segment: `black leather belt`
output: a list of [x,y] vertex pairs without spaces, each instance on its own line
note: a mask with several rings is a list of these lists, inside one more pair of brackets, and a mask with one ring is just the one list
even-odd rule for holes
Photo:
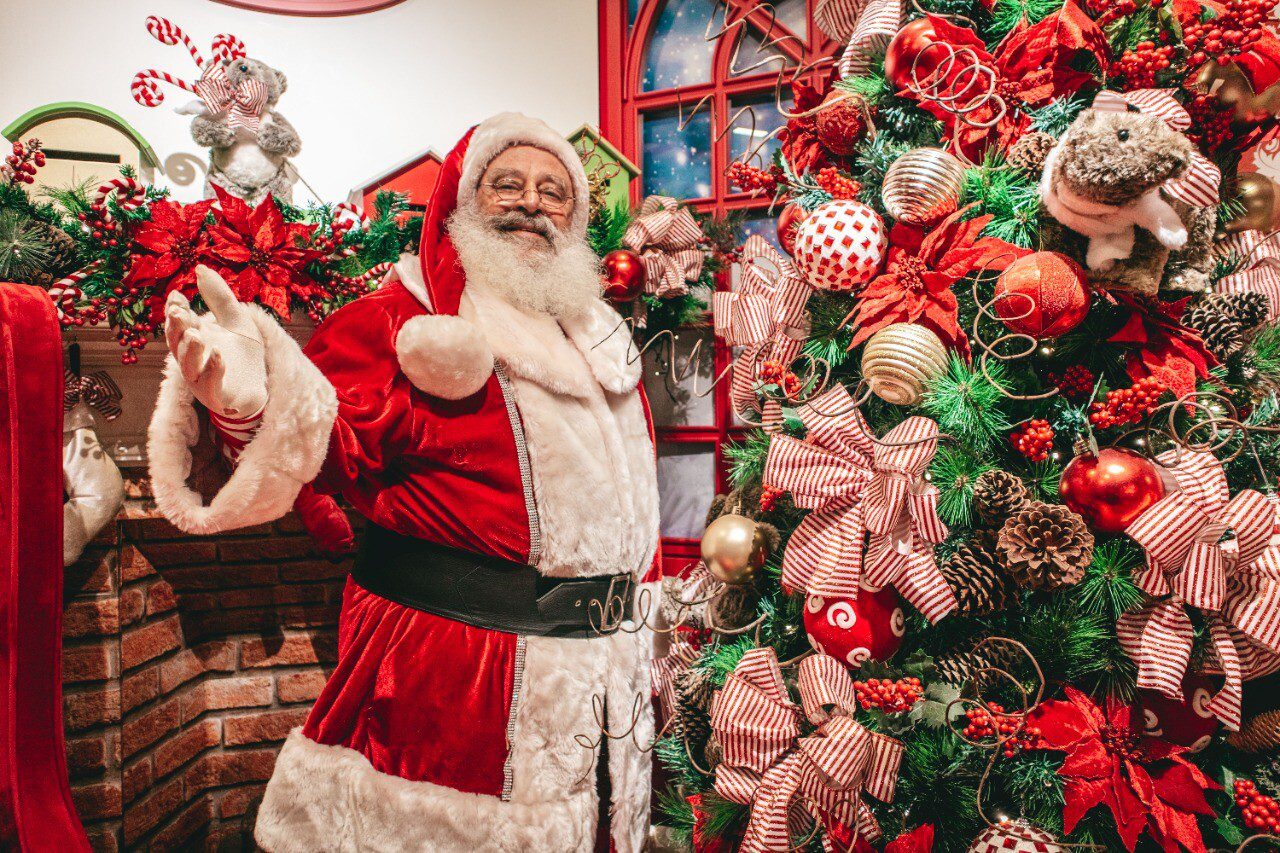
[[547,578],[529,565],[445,546],[368,524],[352,570],[352,579],[366,590],[399,604],[478,627],[523,635],[584,638],[613,633],[624,619],[631,617],[634,588],[630,573],[586,578]]

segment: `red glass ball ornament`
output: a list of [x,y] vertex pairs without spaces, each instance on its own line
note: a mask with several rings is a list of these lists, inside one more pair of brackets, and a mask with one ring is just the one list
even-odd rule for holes
[[908,89],[913,80],[913,67],[915,83],[925,85],[929,76],[950,57],[950,52],[940,47],[929,50],[929,46],[939,41],[938,33],[927,16],[907,24],[896,34],[886,50],[884,67],[887,78],[897,91]]
[[1010,331],[1040,339],[1057,337],[1077,327],[1088,314],[1090,303],[1086,272],[1076,262],[1056,252],[1040,251],[1017,259],[1000,274],[995,287],[995,312]]
[[645,272],[643,261],[639,255],[627,249],[620,249],[606,254],[602,261],[605,272],[605,285],[603,294],[606,299],[615,303],[627,302],[635,299],[644,290]]
[[811,644],[816,651],[836,658],[852,668],[858,668],[868,660],[882,660],[891,656],[900,648],[905,631],[905,616],[896,591],[891,587],[874,590],[863,586],[857,598],[809,596],[805,603],[804,625]]
[[1104,448],[1096,455],[1087,452],[1073,459],[1062,472],[1058,491],[1067,507],[1081,515],[1094,531],[1114,534],[1122,532],[1139,514],[1164,496],[1165,488],[1158,467],[1146,458],[1132,451],[1121,448]]
[[1136,703],[1147,735],[1159,738],[1187,748],[1192,752],[1198,752],[1206,747],[1221,723],[1206,706],[1217,689],[1208,676],[1192,674],[1186,677],[1182,683],[1183,701],[1169,698],[1153,690],[1139,690]]
[[783,250],[790,254],[794,254],[796,233],[798,227],[809,214],[797,203],[789,203],[783,208],[778,217],[776,226],[779,244]]
[[866,116],[860,100],[857,96],[835,89],[825,97],[815,117],[817,134],[820,144],[830,152],[839,156],[853,155],[866,131]]

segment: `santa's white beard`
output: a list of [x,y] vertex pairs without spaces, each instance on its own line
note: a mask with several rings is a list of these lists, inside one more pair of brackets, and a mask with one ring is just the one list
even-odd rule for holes
[[545,247],[530,247],[513,234],[496,228],[472,206],[454,212],[447,226],[465,273],[468,287],[479,287],[497,295],[519,309],[546,313],[559,319],[580,316],[601,296],[600,262],[585,239],[550,228],[551,239]]

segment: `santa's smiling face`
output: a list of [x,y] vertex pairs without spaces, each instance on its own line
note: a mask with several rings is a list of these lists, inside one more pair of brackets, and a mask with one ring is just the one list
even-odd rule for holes
[[554,250],[556,243],[556,231],[564,233],[568,231],[574,203],[570,175],[558,157],[543,149],[527,145],[517,145],[502,152],[486,167],[476,199],[479,211],[495,231],[531,251],[542,252]]

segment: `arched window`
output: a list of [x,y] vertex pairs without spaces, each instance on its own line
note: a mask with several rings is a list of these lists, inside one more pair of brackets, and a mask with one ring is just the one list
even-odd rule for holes
[[[813,25],[815,0],[599,0],[602,133],[642,168],[642,178],[633,184],[633,201],[654,193],[692,200],[695,208],[721,216],[738,211],[746,232],[776,238],[775,215],[768,210],[770,201],[731,191],[725,176],[727,166],[782,122],[775,104],[774,84],[783,65],[797,69],[825,68],[839,48]],[[716,492],[728,489],[724,445],[745,430],[730,409],[727,383],[722,383],[706,398],[693,397],[693,378],[671,396],[651,365],[645,376],[657,429],[663,541],[669,569],[682,566],[695,556],[707,507]],[[681,330],[676,355],[683,363],[698,340],[714,351],[714,364],[707,359],[696,381],[701,392],[729,361],[730,353],[713,339],[707,327]],[[733,27],[719,39],[706,39],[725,28],[726,19]],[[754,125],[744,106],[755,112]],[[730,287],[727,275],[718,286]]]
[[6,140],[15,141],[35,137],[42,141],[47,162],[38,175],[42,185],[61,188],[87,183],[91,185],[119,176],[121,166],[130,166],[146,181],[152,180],[158,162],[155,153],[143,137],[117,114],[96,105],[80,102],[57,102],[32,109],[5,127],[2,132]]

